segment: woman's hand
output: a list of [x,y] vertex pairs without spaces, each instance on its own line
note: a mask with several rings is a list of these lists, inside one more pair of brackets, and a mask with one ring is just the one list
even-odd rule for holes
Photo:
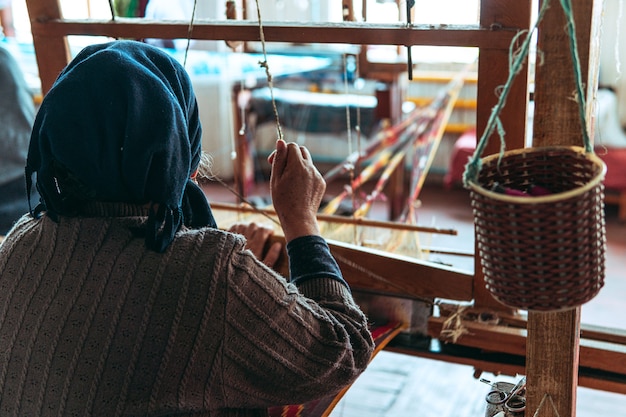
[[270,184],[270,190],[273,204],[280,222],[287,242],[301,236],[320,234],[317,218],[317,213],[326,189],[326,184],[322,176],[313,164],[311,156],[307,148],[293,143],[287,143],[279,139],[276,143],[276,148],[268,158],[268,162],[272,165]]
[[282,249],[281,243],[277,242],[273,244],[265,251],[268,240],[273,234],[274,230],[270,227],[252,222],[253,223],[234,223],[229,229],[230,232],[243,235],[246,239],[246,248],[250,250],[256,257],[269,267],[274,267],[280,256]]

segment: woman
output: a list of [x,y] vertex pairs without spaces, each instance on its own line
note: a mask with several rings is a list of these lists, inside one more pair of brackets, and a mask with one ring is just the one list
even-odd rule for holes
[[340,271],[318,229],[315,215],[326,186],[306,149],[279,140],[272,156],[271,195],[286,238],[290,267],[290,284],[246,250],[243,236],[217,229],[206,198],[193,179],[200,162],[201,129],[196,101],[189,78],[182,67],[161,50],[139,42],[119,41],[87,47],[65,68],[45,98],[35,120],[26,169],[28,185],[33,174],[42,201],[17,223],[0,247],[0,416],[263,416],[269,406],[303,402],[340,391],[365,369],[374,347],[365,316],[355,304]]

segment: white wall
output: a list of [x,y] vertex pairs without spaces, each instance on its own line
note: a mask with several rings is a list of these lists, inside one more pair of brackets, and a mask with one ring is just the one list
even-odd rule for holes
[[623,127],[626,126],[626,1],[622,0],[604,0],[604,9],[602,21],[600,44],[600,68],[599,81],[601,85],[614,87],[617,91],[619,119]]

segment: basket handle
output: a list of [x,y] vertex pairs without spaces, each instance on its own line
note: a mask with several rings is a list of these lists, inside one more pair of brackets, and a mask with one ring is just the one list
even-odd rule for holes
[[[520,31],[513,37],[509,50],[509,74],[505,84],[501,89],[497,104],[493,108],[484,131],[469,162],[466,164],[463,179],[464,187],[469,188],[469,182],[476,182],[481,168],[481,156],[493,131],[497,128],[501,143],[500,150],[500,159],[503,156],[506,146],[504,129],[499,116],[505,104],[514,79],[521,70],[529,52],[532,35],[536,31],[548,8],[550,1],[545,0],[542,5],[537,18],[530,31],[526,30]],[[593,147],[589,136],[585,114],[586,102],[584,94],[581,67],[577,44],[571,0],[559,0],[567,20],[567,27],[570,40],[570,51],[574,65],[574,74],[576,86],[576,100],[579,105],[579,113],[581,121],[584,148],[587,153],[593,152]],[[519,49],[515,51],[514,46],[520,37],[527,33],[526,38]]]

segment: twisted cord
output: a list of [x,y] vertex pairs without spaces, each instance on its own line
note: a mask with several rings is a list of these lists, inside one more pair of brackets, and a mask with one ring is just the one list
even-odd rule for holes
[[262,47],[262,51],[264,60],[258,64],[265,69],[266,76],[268,83],[271,99],[272,106],[276,122],[277,133],[278,135],[278,140],[283,140],[283,135],[280,123],[278,111],[274,95],[273,86],[273,78],[268,65],[267,59],[266,44],[263,26],[262,22],[260,9],[259,0],[255,0],[256,2],[257,15],[259,24],[260,38]]
[[183,66],[186,67],[187,60],[188,54],[190,47],[193,28],[194,24],[197,5],[197,0],[194,0],[191,17],[188,28],[188,33],[186,46],[184,56]]
[[[537,19],[530,31],[524,30],[519,32],[513,37],[509,51],[509,74],[506,82],[500,92],[499,98],[497,103],[493,108],[486,127],[477,145],[474,153],[464,172],[463,179],[464,186],[468,187],[469,183],[477,180],[481,167],[481,156],[493,131],[497,127],[501,142],[501,157],[505,145],[504,136],[505,132],[501,123],[499,116],[505,104],[515,78],[522,68],[525,60],[528,55],[532,39],[532,35],[537,29],[538,25],[543,18],[549,6],[549,1],[544,1]],[[513,48],[520,37],[525,34],[527,35],[520,48],[516,51]]]
[[581,67],[577,44],[575,24],[572,9],[571,0],[560,0],[561,5],[565,13],[567,21],[567,26],[570,42],[570,51],[574,66],[573,68],[576,86],[576,100],[579,105],[579,114],[581,121],[584,147],[586,152],[592,152],[593,150],[587,127],[587,124],[585,114],[586,101],[583,86]]

